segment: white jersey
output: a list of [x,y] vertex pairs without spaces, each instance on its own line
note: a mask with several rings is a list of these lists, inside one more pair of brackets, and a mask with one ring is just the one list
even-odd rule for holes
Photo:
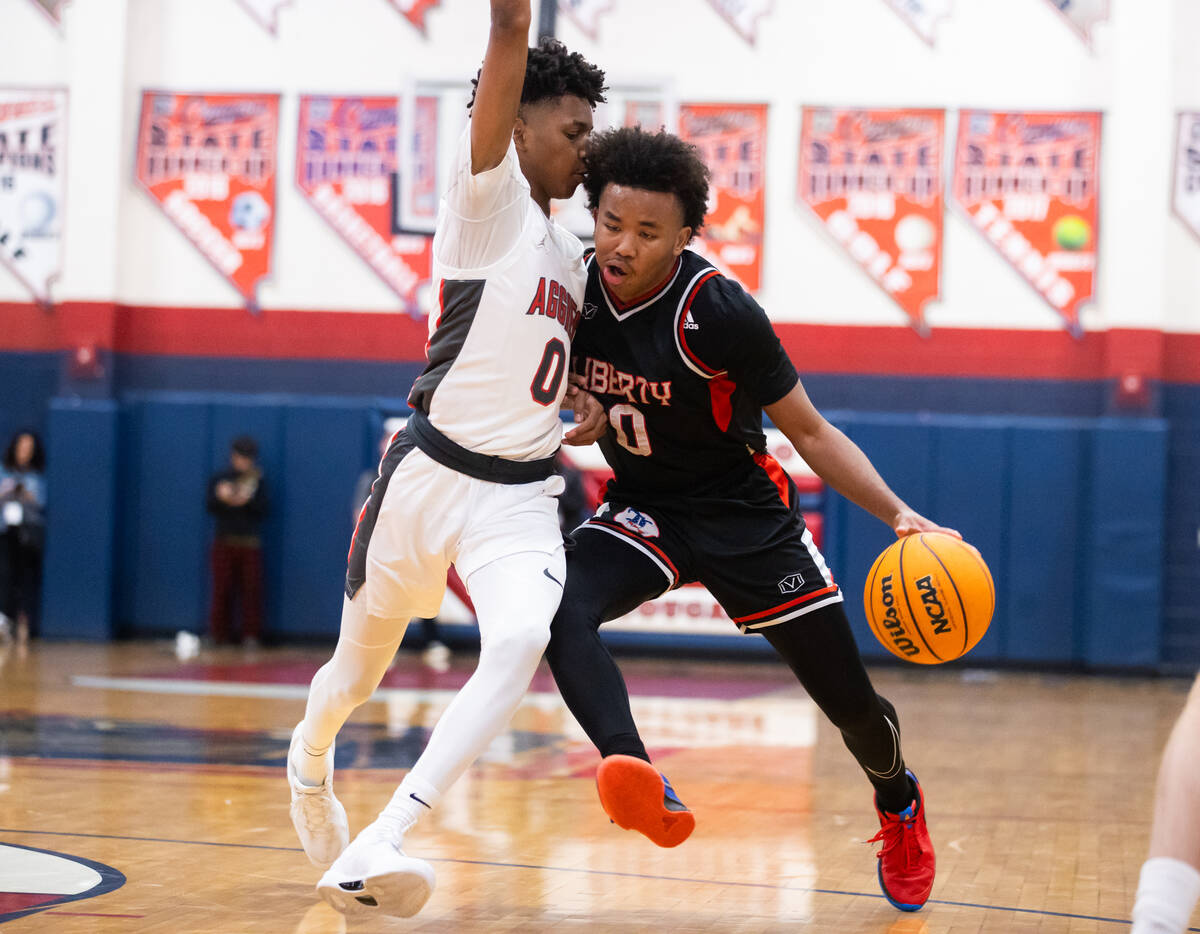
[[470,125],[460,139],[453,176],[441,203],[433,246],[434,307],[430,315],[427,365],[409,395],[410,404],[426,412],[434,427],[459,445],[475,453],[520,461],[551,457],[561,444],[562,426],[559,409],[565,391],[571,341],[579,321],[586,278],[580,240],[544,215],[532,198],[513,143],[499,167],[472,176]]

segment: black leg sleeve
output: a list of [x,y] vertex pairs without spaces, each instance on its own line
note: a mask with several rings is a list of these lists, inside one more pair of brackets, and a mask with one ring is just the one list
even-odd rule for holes
[[760,630],[781,658],[788,664],[815,703],[841,732],[845,744],[876,789],[878,802],[883,809],[896,813],[909,805],[914,793],[906,774],[901,749],[898,719],[891,703],[876,693],[862,662],[842,603],[823,607],[793,620]]
[[624,615],[665,590],[668,584],[661,570],[635,548],[606,533],[591,529],[576,533],[576,547],[567,552],[567,573],[563,597],[552,624],[547,659],[560,691],[570,711],[603,756],[624,753],[650,761],[632,718],[626,684],[611,654],[598,635],[600,624]]

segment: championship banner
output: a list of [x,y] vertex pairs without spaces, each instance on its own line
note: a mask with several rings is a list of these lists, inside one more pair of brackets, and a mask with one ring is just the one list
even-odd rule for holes
[[276,159],[279,100],[276,94],[183,94],[145,90],[141,108],[136,157],[136,179],[158,203],[168,217],[239,291],[252,311],[257,311],[256,292],[259,282],[270,274],[274,227]]
[[765,213],[765,169],[767,110],[766,104],[681,104],[679,108],[679,136],[696,146],[711,173],[709,211],[700,235],[691,243],[691,248],[713,260],[727,274],[736,279],[752,294],[761,287],[762,248]]
[[1010,113],[966,110],[960,112],[954,174],[954,199],[980,231],[1062,317],[1073,334],[1080,335],[1079,308],[1093,297],[1095,284],[1101,115],[1097,112]]
[[250,15],[261,26],[273,36],[277,33],[278,15],[280,8],[290,4],[293,0],[237,0],[240,4]]
[[572,21],[582,31],[594,41],[598,39],[598,23],[600,16],[612,10],[615,0],[558,0],[558,9]]
[[31,0],[56,26],[61,26],[62,9],[71,0]]
[[[410,314],[419,314],[418,287],[432,276],[432,239],[426,236],[402,233],[394,226],[398,185],[410,181],[398,179],[397,159],[399,98],[392,96],[370,97],[340,97],[303,95],[300,100],[295,184],[322,217],[351,246],[402,301]],[[436,215],[437,193],[421,180],[414,181],[414,199],[429,215],[431,222]],[[433,137],[433,133],[413,133],[415,141]]]
[[755,45],[758,21],[773,9],[773,0],[708,0],[715,10],[734,28],[737,33],[751,45]]
[[50,283],[60,274],[66,175],[64,169],[67,93],[64,89],[0,89],[0,262],[30,291],[37,302],[48,307],[50,303]]
[[426,27],[425,16],[428,11],[439,4],[441,0],[390,0],[390,3],[422,33],[426,34]]
[[949,18],[952,6],[952,0],[884,0],[928,45],[934,45],[936,25],[942,20]]
[[1172,205],[1173,212],[1196,237],[1200,239],[1200,112],[1180,112],[1177,116],[1178,123]]
[[1109,18],[1109,0],[1047,0],[1051,5],[1061,13],[1073,30],[1077,32],[1090,48],[1092,42],[1092,33],[1096,24]]
[[827,232],[907,314],[913,327],[925,333],[924,307],[939,296],[943,224],[942,154],[944,147],[944,110],[819,108],[805,108],[802,117],[797,198],[820,219]]

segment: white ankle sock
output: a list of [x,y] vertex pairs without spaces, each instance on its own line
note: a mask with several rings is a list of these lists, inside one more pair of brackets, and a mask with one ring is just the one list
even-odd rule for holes
[[1180,934],[1186,929],[1193,910],[1200,895],[1200,871],[1183,861],[1164,857],[1147,859],[1142,866],[1136,898],[1132,914],[1133,924],[1131,934]]
[[390,835],[395,843],[399,846],[405,833],[413,826],[422,815],[428,813],[440,801],[441,793],[433,785],[410,773],[402,782],[375,823]]
[[327,755],[329,747],[317,751],[312,749],[304,739],[301,731],[301,744],[294,749],[293,764],[297,776],[302,784],[315,787],[323,784],[330,770]]

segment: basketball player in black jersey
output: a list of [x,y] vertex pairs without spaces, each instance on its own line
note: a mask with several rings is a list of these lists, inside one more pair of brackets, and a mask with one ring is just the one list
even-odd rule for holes
[[892,492],[859,448],[815,410],[764,312],[744,290],[687,247],[707,213],[708,172],[694,148],[673,135],[626,127],[593,137],[585,186],[595,218],[595,254],[590,257],[582,321],[573,348],[573,371],[580,384],[603,402],[609,418],[600,446],[614,474],[599,512],[575,530],[564,595],[553,624],[548,659],[564,700],[604,757],[597,777],[602,806],[618,826],[637,829],[663,847],[680,844],[691,832],[695,820],[650,761],[634,723],[623,678],[597,632],[600,625],[683,583],[702,582],[743,632],[761,632],[835,726],[874,787],[880,829],[879,880],[887,899],[900,910],[917,910],[930,896],[935,866],[921,789],[903,762],[895,709],[874,691],[858,653],[837,585],[805,526],[791,479],[764,449],[763,410],[828,485],[889,525],[899,536],[925,531],[952,532],[917,514]]

